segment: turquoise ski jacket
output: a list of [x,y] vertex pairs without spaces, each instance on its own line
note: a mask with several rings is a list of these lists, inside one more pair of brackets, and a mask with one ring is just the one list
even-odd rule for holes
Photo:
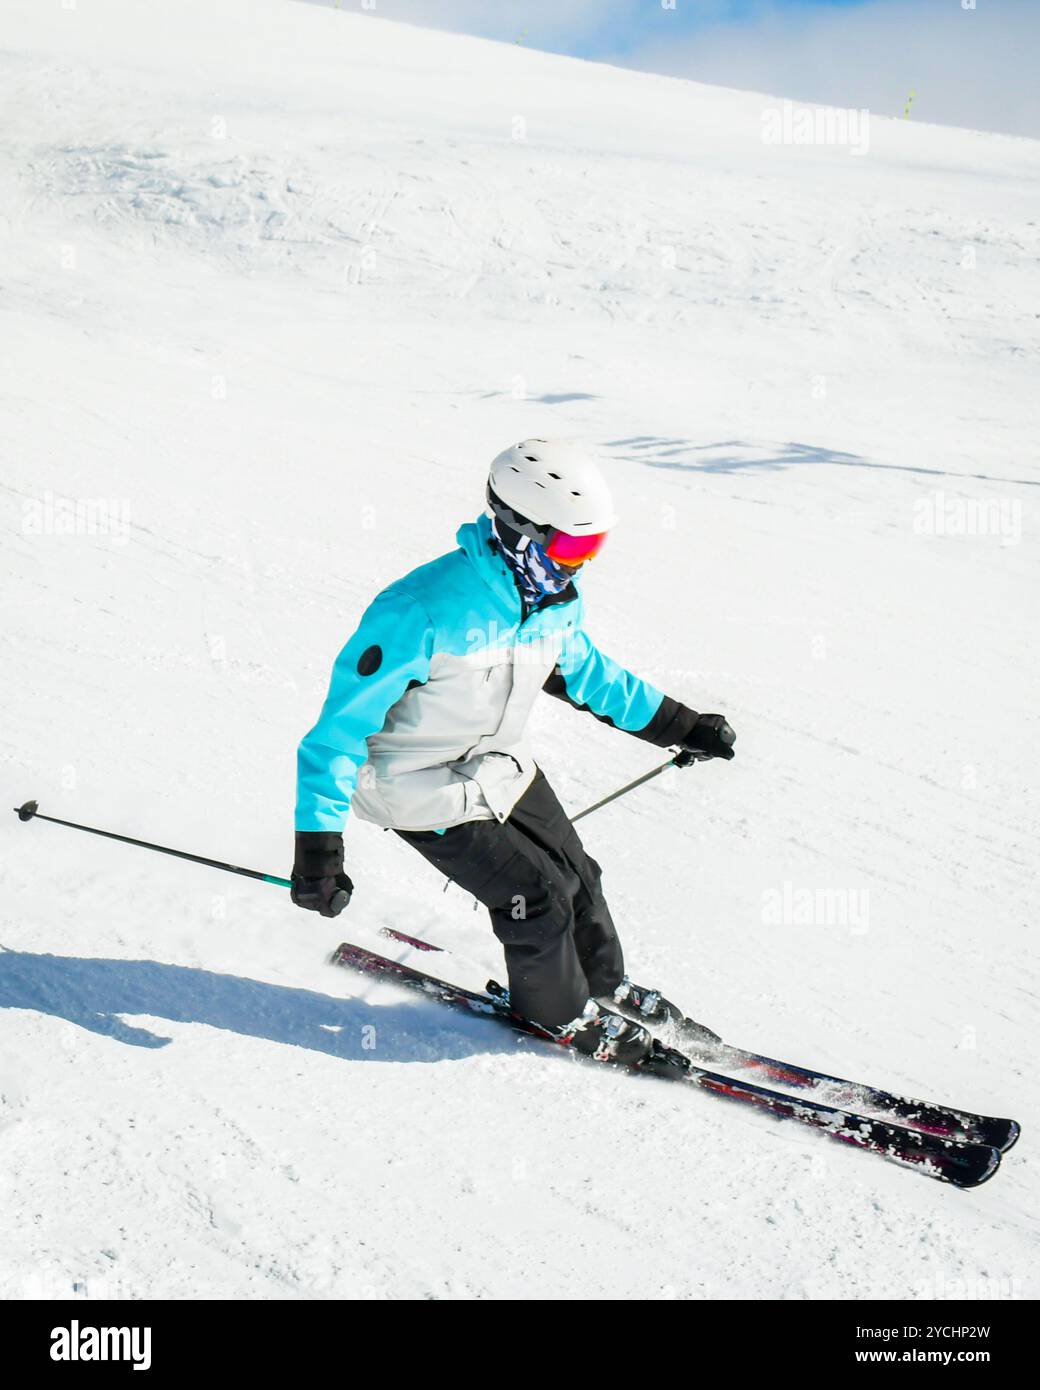
[[505,819],[534,777],[536,766],[523,734],[535,699],[543,688],[621,729],[663,746],[675,741],[677,712],[684,708],[601,652],[585,632],[580,573],[564,592],[524,617],[520,595],[505,561],[491,545],[491,522],[486,514],[458,530],[459,548],[413,571],[378,594],[335,662],[328,695],[317,722],[299,746],[296,829],[307,831],[339,831],[352,808],[364,820],[401,829],[443,829],[471,819]]

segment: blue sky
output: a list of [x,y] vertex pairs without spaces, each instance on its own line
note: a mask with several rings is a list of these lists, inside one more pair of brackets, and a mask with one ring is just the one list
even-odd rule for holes
[[[660,32],[672,40],[677,36],[685,38],[719,26],[748,31],[765,10],[811,15],[814,11],[844,9],[863,5],[870,0],[773,0],[772,5],[760,0],[676,0],[674,8],[665,8],[656,0],[639,0],[632,4],[602,0],[587,16],[583,15],[557,49],[576,56],[597,59],[606,57],[613,58],[626,52],[638,52],[647,39]],[[422,8],[441,8],[448,15],[452,8],[451,0],[444,0],[442,5],[430,4]],[[553,8],[565,13],[569,7],[563,3]],[[490,0],[488,10],[499,8]],[[524,5],[523,9],[530,12],[532,6]]]
[[[911,118],[1040,137],[1040,84],[1036,73],[1040,42],[1040,0],[673,0],[618,0],[375,0],[372,12],[381,17],[473,34],[577,56],[800,100],[867,108],[877,114],[901,115],[910,91],[915,92]],[[323,0],[345,10],[362,10],[362,0]]]

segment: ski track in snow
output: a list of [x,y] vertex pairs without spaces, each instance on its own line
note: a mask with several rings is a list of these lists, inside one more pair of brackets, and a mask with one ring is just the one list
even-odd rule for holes
[[[181,1],[174,12],[109,0],[60,14],[12,0],[1,67],[9,115],[0,166],[3,345],[3,780],[11,806],[36,796],[43,810],[283,874],[289,869],[295,743],[315,717],[334,655],[378,587],[443,550],[481,503],[482,469],[503,444],[526,435],[581,434],[600,445],[625,520],[589,580],[590,629],[605,649],[699,709],[725,709],[740,735],[734,764],[669,774],[586,822],[636,978],[660,987],[734,1042],[824,1069],[1022,1120],[1025,1136],[990,1186],[969,1195],[697,1094],[590,1068],[327,966],[343,936],[380,949],[384,923],[444,942],[463,984],[503,973],[484,915],[388,834],[354,823],[346,841],[356,900],[336,924],[303,917],[277,890],[42,824],[1,823],[0,1297],[521,1298],[563,1293],[660,1297],[916,1298],[1037,1296],[1035,843],[1037,414],[1038,143],[874,118],[869,152],[762,144],[760,98],[275,0]],[[650,766],[648,749],[548,700],[533,728],[547,773],[575,809]],[[768,923],[762,896],[784,887],[869,892],[866,928]],[[34,531],[47,497],[126,503],[129,537]],[[1015,535],[920,534],[914,518],[940,492],[947,503],[1003,505]]]

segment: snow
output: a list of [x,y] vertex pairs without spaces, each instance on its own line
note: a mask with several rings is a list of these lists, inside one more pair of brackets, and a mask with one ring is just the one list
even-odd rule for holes
[[[970,1195],[687,1090],[590,1068],[326,964],[341,938],[384,949],[388,923],[452,947],[442,971],[475,986],[503,968],[484,915],[392,836],[354,822],[346,840],[356,899],[336,923],[300,914],[278,889],[39,823],[0,822],[2,1296],[341,1298],[913,1298],[1037,1296],[1035,1109],[1036,644],[1040,146],[1034,141],[873,118],[868,147],[765,143],[762,98],[277,0],[183,0],[175,7],[97,0],[70,8],[7,0],[0,196],[3,332],[3,783],[11,806],[36,796],[43,811],[284,875],[290,866],[295,744],[318,710],[333,656],[380,585],[452,546],[455,526],[480,510],[483,468],[500,447],[524,435],[579,435],[599,447],[625,519],[587,584],[591,631],[605,649],[697,708],[726,711],[738,731],[737,760],[666,775],[582,824],[625,938],[629,968],[739,1045],[1023,1122],[1026,1135],[993,1183]],[[534,728],[547,774],[575,810],[650,767],[657,753],[547,699]]]

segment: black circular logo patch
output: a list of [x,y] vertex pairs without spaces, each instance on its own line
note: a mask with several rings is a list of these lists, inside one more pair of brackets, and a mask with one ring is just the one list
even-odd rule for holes
[[370,676],[378,670],[382,663],[383,655],[381,647],[377,644],[371,646],[364,651],[358,661],[357,666],[358,673],[363,676]]

